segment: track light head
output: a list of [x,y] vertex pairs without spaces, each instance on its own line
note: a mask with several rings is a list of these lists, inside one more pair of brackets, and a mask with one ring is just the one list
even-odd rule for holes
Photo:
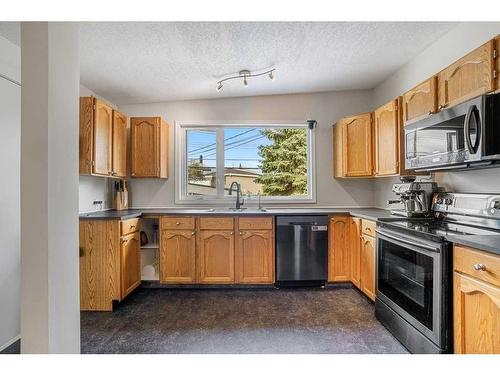
[[275,70],[271,70],[269,73],[269,77],[273,82],[275,79],[275,77],[273,71]]
[[245,76],[243,80],[244,86],[247,87],[248,86],[248,82],[246,76]]
[[216,88],[217,92],[221,91],[221,90],[223,86],[221,82],[219,82]]

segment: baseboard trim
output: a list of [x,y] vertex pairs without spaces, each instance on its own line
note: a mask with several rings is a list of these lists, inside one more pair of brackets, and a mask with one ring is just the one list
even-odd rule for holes
[[0,347],[0,352],[1,352],[6,349],[20,339],[20,334],[11,339],[6,343],[1,346]]

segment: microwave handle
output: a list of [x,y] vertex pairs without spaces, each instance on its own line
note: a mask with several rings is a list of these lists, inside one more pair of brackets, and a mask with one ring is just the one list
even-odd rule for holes
[[[474,154],[478,151],[479,140],[481,136],[480,128],[479,119],[477,115],[477,108],[475,105],[471,105],[468,109],[465,119],[464,130],[464,138],[466,142],[468,150],[470,154]],[[475,116],[477,127],[477,135],[476,144],[473,146],[470,137],[470,121],[473,115]]]

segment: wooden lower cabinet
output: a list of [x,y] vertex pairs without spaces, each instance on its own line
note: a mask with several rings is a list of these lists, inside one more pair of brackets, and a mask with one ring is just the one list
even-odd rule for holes
[[330,218],[329,229],[329,233],[328,280],[330,282],[340,282],[349,281],[350,277],[349,234],[349,227],[350,217],[341,215]]
[[455,246],[453,255],[454,283],[453,311],[454,315],[454,347],[455,353],[466,354],[500,354],[500,257],[471,248],[459,246]]
[[121,238],[121,298],[124,298],[140,285],[141,281],[140,233],[136,232]]
[[454,347],[455,353],[466,354],[500,354],[500,288],[468,276],[455,272],[454,275]]
[[161,236],[160,269],[160,282],[165,283],[196,283],[196,232],[193,230],[161,230]]
[[361,242],[360,238],[361,234],[361,219],[355,217],[351,217],[349,221],[349,233],[350,267],[350,279],[353,284],[358,288],[360,288],[360,258],[361,260],[360,252],[360,248]]
[[232,284],[235,280],[235,239],[233,231],[200,230],[199,239],[199,255],[198,259],[199,279],[199,283],[214,284]]
[[274,217],[220,217],[214,216],[192,217],[173,217],[165,216],[160,219],[161,234],[160,253],[160,282],[174,284],[273,284],[275,276],[274,225]]
[[367,235],[361,235],[360,252],[360,288],[363,293],[368,296],[371,300],[375,300],[375,260],[376,242],[375,238]]
[[246,284],[260,284],[258,283],[271,284],[274,282],[274,238],[272,230],[247,230],[238,232],[238,237],[236,253],[236,282]]
[[120,301],[133,291],[140,283],[140,253],[139,226],[131,233],[123,235],[121,227],[131,227],[123,225],[124,221],[114,220],[82,220],[79,225],[80,259],[80,310],[85,311],[112,311],[113,301]]

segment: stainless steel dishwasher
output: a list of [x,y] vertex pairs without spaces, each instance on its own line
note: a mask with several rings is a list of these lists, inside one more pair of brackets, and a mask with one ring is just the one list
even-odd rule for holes
[[316,216],[276,216],[276,286],[292,286],[315,285],[324,286],[327,280],[328,260],[328,216],[324,215]]

